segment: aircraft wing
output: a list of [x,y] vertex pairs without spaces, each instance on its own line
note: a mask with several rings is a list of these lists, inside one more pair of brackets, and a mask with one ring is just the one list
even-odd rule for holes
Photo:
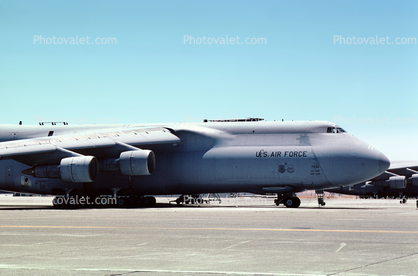
[[366,182],[377,187],[386,187],[397,190],[401,189],[405,189],[408,185],[414,186],[418,186],[418,161],[392,161],[389,169],[388,169],[382,174]]
[[177,145],[180,141],[180,138],[173,134],[167,129],[163,127],[144,129],[129,130],[113,131],[100,133],[68,135],[30,139],[19,140],[0,143],[0,159],[12,159],[30,166],[35,166],[59,163],[62,158],[89,155],[99,158],[118,158],[121,152],[152,148],[157,149],[160,147]]
[[417,196],[418,178],[418,161],[391,161],[391,166],[382,174],[366,182],[357,184],[350,187],[343,187],[335,189],[326,190],[331,192],[354,195],[366,195],[368,196],[373,195],[379,197],[383,197],[387,196],[394,197],[400,197],[405,196],[410,197]]
[[390,168],[382,174],[374,178],[369,180],[373,182],[380,181],[388,180],[390,177],[397,176],[405,176],[406,178],[410,177],[415,174],[418,174],[418,162],[416,161],[392,161],[391,164]]
[[394,174],[390,172],[386,171],[385,172],[378,176],[374,178],[369,180],[370,181],[383,181],[388,179],[393,176],[394,176]]
[[403,175],[410,176],[413,174],[418,173],[418,162],[416,161],[393,161],[390,167],[387,171],[391,172],[392,173]]

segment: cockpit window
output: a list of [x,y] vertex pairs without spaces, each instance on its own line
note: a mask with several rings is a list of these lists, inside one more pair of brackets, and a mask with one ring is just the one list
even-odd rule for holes
[[327,133],[342,133],[346,132],[345,130],[339,127],[328,127],[327,129]]

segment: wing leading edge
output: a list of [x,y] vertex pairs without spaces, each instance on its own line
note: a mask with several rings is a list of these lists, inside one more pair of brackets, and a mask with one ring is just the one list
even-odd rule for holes
[[92,155],[98,158],[117,157],[121,152],[126,151],[139,150],[141,147],[146,148],[151,147],[155,148],[159,146],[170,144],[174,145],[179,143],[180,139],[165,128],[160,128],[156,129],[142,129],[139,131],[131,131],[104,133],[87,135],[86,134],[75,136],[57,136],[53,138],[49,137],[34,139],[30,139],[7,142],[0,143],[0,159],[12,159],[30,166],[53,164],[59,162],[62,158],[88,155]]
[[155,154],[150,148],[156,149],[169,145],[173,146],[179,144],[181,139],[163,127],[153,129],[146,129],[95,134],[87,134],[71,136],[58,136],[54,137],[22,140],[0,143],[0,159],[11,159],[32,167],[22,171],[22,173],[42,178],[60,178],[68,182],[78,183],[95,181],[98,176],[100,170],[117,172],[131,176],[151,174],[155,166]]

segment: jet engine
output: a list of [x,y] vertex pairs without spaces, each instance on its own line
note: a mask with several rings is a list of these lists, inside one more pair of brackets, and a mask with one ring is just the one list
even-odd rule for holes
[[112,158],[108,159],[100,160],[100,169],[104,171],[116,172],[120,172],[124,175],[131,176],[150,175],[154,171],[155,167],[155,156],[152,150],[147,150],[137,149],[139,150],[128,151],[122,152],[118,159]]
[[414,174],[409,178],[408,178],[411,182],[413,186],[418,186],[418,174]]
[[88,182],[92,182],[96,180],[98,176],[99,172],[99,163],[96,157],[92,156],[79,156],[73,157],[64,158],[60,161],[60,165],[44,165],[36,166],[25,170],[21,172],[24,174],[31,175],[35,177],[42,178],[60,178],[67,182],[79,183]]
[[387,181],[389,184],[390,188],[395,189],[402,189],[406,187],[406,182],[407,184],[406,177],[404,176],[391,176]]
[[93,182],[98,176],[99,168],[99,164],[97,158],[90,156],[82,156],[80,157],[71,157],[62,159],[60,163],[60,171],[61,177],[64,181],[78,183],[89,182]]
[[136,150],[132,151],[128,151],[120,153],[119,164],[120,170],[122,174],[132,176],[146,175],[150,175],[154,171],[155,165],[155,157],[154,153],[150,150]]
[[86,156],[68,157],[61,160],[60,165],[43,165],[32,167],[21,172],[39,178],[60,178],[67,182],[79,183],[92,182],[96,180],[99,174],[99,168],[105,171],[121,172],[123,175],[132,176],[149,175],[155,170],[155,154],[150,150],[144,150],[140,149],[136,150],[122,152],[117,159],[103,159],[99,162],[95,156]]
[[389,179],[388,180],[378,181],[373,182],[372,184],[376,186],[388,186],[393,189],[402,189],[406,188],[407,182],[407,180],[405,176],[403,176],[397,175],[399,176],[395,176],[389,177]]

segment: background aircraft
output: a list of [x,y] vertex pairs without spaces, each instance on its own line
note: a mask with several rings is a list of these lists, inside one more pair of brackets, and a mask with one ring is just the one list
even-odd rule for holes
[[[326,190],[326,191],[336,193],[352,195],[356,195],[368,198],[397,198],[401,199],[401,203],[405,203],[408,198],[418,198],[418,162],[403,161],[401,162],[394,162],[392,166],[383,174],[368,181],[353,185]],[[418,205],[418,199],[417,201],[417,207]]]
[[389,160],[375,148],[347,133],[335,124],[321,121],[297,122],[267,122],[257,118],[231,120],[206,120],[202,123],[186,124],[114,125],[69,126],[65,123],[42,123],[38,126],[0,126],[0,180],[0,189],[9,191],[56,195],[54,205],[80,205],[101,204],[113,198],[118,205],[140,204],[153,205],[156,199],[149,195],[249,192],[258,194],[277,193],[276,205],[283,204],[287,207],[298,207],[301,203],[295,193],[307,190],[318,190],[355,184],[375,177],[383,173],[389,166]]

